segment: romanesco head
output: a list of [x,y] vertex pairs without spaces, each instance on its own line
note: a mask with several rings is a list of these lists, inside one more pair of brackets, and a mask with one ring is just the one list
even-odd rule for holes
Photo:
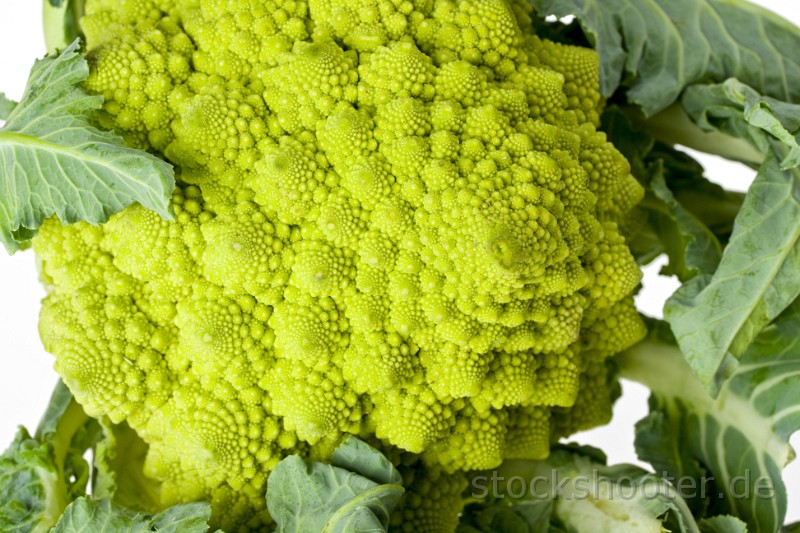
[[160,153],[178,168],[173,222],[134,205],[102,226],[45,224],[35,242],[48,292],[39,329],[60,374],[89,414],[126,422],[150,445],[145,473],[161,482],[163,505],[205,498],[214,504],[216,523],[229,532],[270,528],[263,496],[268,473],[285,455],[325,456],[343,434],[353,433],[417,457],[400,520],[407,531],[453,531],[466,470],[492,468],[507,458],[543,458],[558,437],[606,421],[615,391],[605,360],[639,340],[644,331],[631,301],[640,274],[617,225],[643,194],[623,157],[596,130],[602,109],[595,53],[535,37],[526,4],[504,0],[173,0],[88,0],[84,20],[92,72],[85,88],[106,97],[100,123],[121,133],[130,144]]

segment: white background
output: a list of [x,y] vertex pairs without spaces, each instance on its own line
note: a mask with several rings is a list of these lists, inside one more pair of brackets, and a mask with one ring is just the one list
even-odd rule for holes
[[[37,281],[35,262],[32,252],[19,253],[9,258],[0,247],[0,450],[10,442],[18,424],[24,424],[30,429],[35,428],[57,378],[52,368],[52,357],[43,351],[36,330],[39,301],[45,294]],[[0,18],[0,87],[10,98],[17,99],[21,96],[30,66],[35,58],[41,57],[45,51],[41,26],[41,2],[1,0],[3,14]],[[625,382],[623,398],[617,403],[613,422],[608,426],[577,435],[575,439],[601,448],[608,454],[610,463],[636,462],[633,446],[633,424],[646,414],[647,391],[636,384]],[[734,189],[744,190],[753,177],[749,169],[711,157],[703,157],[709,176]],[[650,315],[660,315],[663,301],[675,287],[674,281],[657,277],[650,268],[645,281],[646,290],[639,297],[638,306]],[[788,521],[800,520],[800,459],[784,470],[789,492],[789,506]],[[800,6],[792,0],[760,0],[755,3],[765,6],[800,24]],[[792,439],[795,449],[800,450],[800,432]]]

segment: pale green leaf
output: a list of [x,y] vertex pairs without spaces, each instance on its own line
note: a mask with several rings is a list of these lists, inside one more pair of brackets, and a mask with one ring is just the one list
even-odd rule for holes
[[796,137],[800,127],[800,105],[787,103],[761,94],[751,87],[735,79],[729,79],[722,83],[710,85],[695,85],[688,87],[681,101],[683,108],[696,124],[705,131],[714,132],[719,131],[748,141],[762,154],[767,154],[776,142],[783,145],[781,167],[782,171],[800,165],[800,149]]
[[85,0],[45,0],[43,4],[43,25],[46,45],[49,52],[53,53],[67,46],[76,39],[83,36],[79,23],[84,11]]
[[698,533],[696,522],[680,493],[658,476],[636,466],[625,464],[607,466],[601,461],[604,457],[582,447],[558,445],[552,449],[550,457],[545,461],[507,460],[488,477],[476,478],[478,485],[491,478],[492,497],[468,506],[462,515],[462,527],[458,533],[543,533],[557,530],[572,533],[585,533],[629,531],[660,533],[665,530],[681,533]]
[[6,120],[10,114],[17,105],[18,103],[6,97],[4,93],[0,92],[0,120]]
[[36,434],[36,438],[40,440],[52,439],[57,433],[60,424],[69,409],[76,405],[72,394],[63,381],[59,380],[51,394],[51,398],[41,419],[37,428]]
[[348,437],[342,444],[335,449],[332,455],[331,463],[338,467],[357,473],[364,477],[381,484],[402,484],[402,477],[395,467],[383,454],[359,439]]
[[[386,532],[390,515],[405,490],[400,484],[401,478],[392,465],[378,451],[353,437],[349,437],[337,449],[332,458],[333,465],[316,462],[306,463],[296,454],[283,459],[271,473],[268,481],[267,502],[270,514],[277,524],[278,533],[300,533],[314,531],[338,532],[361,531]],[[363,466],[358,459],[363,459]]]
[[88,77],[88,65],[79,52],[78,43],[74,42],[57,57],[48,57],[35,63],[23,97],[0,130],[0,239],[11,254],[34,234],[45,218],[55,215],[65,224],[83,220],[94,224],[104,222],[112,214],[135,202],[155,211],[165,218],[171,217],[170,200],[174,182],[173,169],[166,162],[144,151],[125,147],[118,136],[95,128],[90,121],[90,115],[101,106],[102,97],[87,95],[79,86]]
[[114,424],[106,420],[101,420],[102,437],[95,446],[93,458],[94,473],[92,479],[92,494],[96,499],[107,498],[114,503],[136,511],[154,512],[159,509],[159,483],[144,475],[144,464],[149,447],[127,423]]
[[665,317],[669,322],[688,361],[702,382],[713,392],[731,374],[739,359],[757,334],[783,311],[800,293],[797,273],[800,269],[800,223],[800,169],[781,170],[777,158],[770,157],[762,166],[747,195],[737,218],[733,234],[713,277],[698,277],[683,285],[668,301],[665,307]]

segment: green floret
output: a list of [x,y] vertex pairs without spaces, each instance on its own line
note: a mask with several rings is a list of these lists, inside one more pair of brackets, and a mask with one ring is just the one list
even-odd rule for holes
[[353,51],[345,52],[333,41],[310,43],[296,41],[292,53],[279,56],[280,65],[269,72],[264,81],[266,86],[264,97],[269,107],[277,113],[281,127],[289,133],[297,133],[301,128],[314,129],[318,121],[330,115],[339,102],[354,103],[358,93],[357,88],[358,74],[356,68],[357,56]]
[[425,101],[431,100],[436,93],[434,82],[435,69],[430,58],[419,50],[413,42],[401,41],[391,43],[388,47],[382,46],[378,48],[371,54],[362,54],[358,70],[360,80],[358,100],[361,105],[376,105],[383,104],[394,98],[410,96]]
[[101,126],[121,132],[129,143],[138,147],[162,150],[175,138],[169,126],[176,116],[169,104],[170,96],[177,86],[187,81],[191,71],[190,63],[193,46],[190,39],[173,18],[165,17],[154,20],[152,25],[122,26],[116,31],[114,37],[108,36],[99,44],[92,47],[86,58],[91,66],[91,74],[85,84],[86,90],[105,96],[103,112],[98,118]]
[[616,391],[606,360],[645,335],[631,298],[641,275],[617,226],[643,195],[625,160],[596,128],[601,107],[597,56],[590,50],[553,43],[531,35],[529,7],[504,1],[178,0],[123,2],[89,0],[84,20],[91,70],[85,89],[106,97],[99,121],[124,135],[128,143],[157,152],[178,168],[171,222],[137,205],[115,215],[104,226],[45,224],[34,242],[48,289],[40,327],[46,348],[56,356],[56,368],[88,414],[126,423],[149,445],[145,473],[159,483],[162,506],[205,499],[214,505],[213,526],[239,532],[273,528],[263,497],[268,473],[287,455],[326,459],[342,437],[351,433],[409,453],[404,501],[392,520],[400,531],[451,533],[457,524],[467,470],[493,468],[508,458],[542,459],[558,438],[607,420]]

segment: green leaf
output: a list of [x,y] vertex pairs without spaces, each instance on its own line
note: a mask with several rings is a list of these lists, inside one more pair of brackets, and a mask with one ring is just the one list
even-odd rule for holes
[[332,454],[331,463],[336,466],[356,473],[379,484],[393,484],[398,485],[402,484],[402,477],[395,467],[383,454],[359,439],[348,437]]
[[57,434],[59,426],[64,418],[68,410],[72,408],[76,405],[72,394],[67,386],[60,379],[51,394],[49,402],[37,428],[36,434],[36,438],[40,440],[52,439]]
[[746,140],[763,155],[769,153],[776,142],[783,146],[779,153],[785,154],[781,162],[781,170],[786,170],[800,165],[800,147],[795,136],[800,128],[800,105],[787,103],[761,94],[751,87],[735,79],[728,79],[724,83],[709,85],[695,85],[688,87],[680,103],[688,115],[702,129],[708,132],[722,132]]
[[116,504],[136,511],[155,512],[159,509],[159,483],[144,475],[144,467],[148,446],[127,423],[113,424],[108,420],[101,421],[102,437],[95,446],[93,459],[94,473],[92,480],[92,496],[99,499],[107,498]]
[[268,510],[278,526],[279,533],[300,533],[310,531],[338,532],[363,531],[383,532],[387,530],[391,513],[398,503],[404,491],[399,474],[391,463],[376,450],[353,437],[348,437],[333,454],[331,465],[315,462],[308,464],[297,455],[289,456],[281,461],[269,476],[267,496]]
[[649,196],[642,206],[650,211],[650,221],[663,244],[665,253],[669,256],[669,263],[661,273],[669,275],[674,274],[683,282],[699,274],[714,272],[721,257],[721,245],[713,233],[678,201],[668,185],[667,176],[670,171],[665,166],[664,160],[659,159],[650,167],[651,177],[649,185]]
[[11,113],[0,131],[0,239],[10,253],[14,252],[36,232],[44,218],[56,215],[64,224],[84,220],[94,224],[104,222],[112,214],[136,201],[166,218],[170,218],[170,198],[174,183],[173,169],[164,161],[143,151],[123,146],[122,139],[112,133],[99,130],[90,123],[90,114],[101,107],[102,97],[87,95],[79,86],[88,76],[88,65],[80,54],[77,42],[73,42],[58,57],[48,57],[35,63],[21,101]]
[[683,282],[701,273],[713,273],[719,263],[722,252],[720,237],[725,238],[742,199],[707,181],[703,174],[703,168],[688,155],[656,141],[637,127],[625,111],[614,105],[603,114],[603,128],[609,139],[630,161],[633,173],[646,189],[645,199],[631,213],[632,221],[623,225],[629,245],[637,260],[644,264],[664,253],[669,257],[669,264],[662,270],[662,274],[674,274]]
[[664,109],[677,100],[685,87],[699,81],[723,81],[734,76],[765,94],[786,101],[800,101],[800,62],[791,52],[800,48],[800,30],[774,13],[742,0],[530,0],[540,17],[553,14],[560,17],[574,14],[599,54],[601,61],[601,91],[608,98],[623,84],[626,88],[627,101],[642,107],[645,115],[650,116]]
[[551,518],[553,510],[553,500],[549,498],[536,499],[532,498],[527,500],[503,499],[493,500],[491,504],[483,503],[467,508],[462,516],[462,521],[456,533],[548,533],[551,528]]
[[[59,381],[34,437],[21,427],[12,445],[0,458],[0,531],[18,533],[71,532],[134,532],[197,533],[207,531],[211,508],[207,503],[180,505],[158,512],[154,499],[158,488],[144,477],[142,469],[146,446],[127,425],[101,424],[86,415],[63,382]],[[93,493],[97,500],[87,497],[90,468],[83,456],[90,448],[94,453]]]
[[25,428],[20,428],[13,442],[0,458],[0,530],[17,533],[42,532],[49,531],[69,503],[85,493],[89,475],[89,467],[82,456],[95,439],[97,427],[74,400],[63,382],[59,382],[53,394],[49,405],[35,436],[31,437]]
[[21,533],[47,531],[54,524],[66,504],[64,491],[59,490],[57,469],[53,463],[49,447],[32,438],[24,428],[20,428],[10,446],[0,458],[0,529],[12,533]]
[[800,269],[800,224],[800,169],[781,171],[777,158],[771,156],[761,168],[747,195],[737,218],[733,234],[713,277],[698,277],[685,284],[666,302],[665,314],[689,363],[703,384],[713,392],[730,376],[741,356],[758,333],[781,313],[800,293],[797,273]]
[[609,467],[597,460],[605,458],[589,450],[571,445],[558,445],[551,452],[551,456],[546,461],[509,460],[490,473],[482,473],[472,481],[472,487],[481,487],[491,479],[492,497],[466,506],[458,533],[544,533],[558,531],[573,533],[589,533],[626,531],[648,533],[660,533],[664,530],[686,533],[698,533],[697,524],[681,496],[661,478],[638,467],[624,464]]
[[[657,396],[652,395],[649,403],[650,413],[636,424],[635,448],[639,459],[651,464],[657,474],[666,479],[677,480],[675,473],[680,472],[683,479],[691,479],[695,483],[700,480],[707,479],[707,471],[689,449],[681,444],[692,436],[686,433],[686,426],[681,424],[686,413],[681,411],[681,416],[671,417],[666,415]],[[711,500],[715,499],[713,492],[708,492],[701,498],[698,490],[691,494],[685,492],[683,496],[694,515],[701,516],[705,514]]]
[[[619,477],[613,477],[613,470],[603,471],[599,480],[590,471],[575,477],[573,494],[564,494],[556,501],[555,514],[566,531],[573,533],[632,531],[659,533],[665,529],[685,533],[697,533],[697,526],[686,504],[673,488],[658,477],[643,471],[631,474],[631,466],[619,465],[623,468]],[[588,483],[597,483],[600,489],[585,497],[577,491]],[[666,528],[668,522],[674,526]]]
[[665,314],[689,362],[702,381],[713,391],[731,374],[739,359],[757,334],[800,295],[800,282],[796,274],[800,266],[800,227],[796,222],[800,216],[800,151],[795,134],[800,128],[800,106],[765,97],[737,80],[729,80],[721,84],[688,87],[682,103],[687,113],[703,130],[721,132],[744,139],[764,155],[764,160],[737,217],[733,234],[713,277],[694,280],[680,289],[667,303]]
[[[670,121],[658,116],[650,120],[640,119],[632,109],[611,107],[603,121],[610,138],[631,161],[634,173],[646,185],[648,193],[636,212],[646,212],[645,220],[635,220],[628,235],[632,250],[642,263],[664,252],[671,260],[664,273],[677,275],[685,284],[667,303],[665,315],[694,371],[712,392],[718,390],[754,337],[800,294],[798,245],[800,208],[800,147],[795,136],[800,129],[800,106],[765,96],[738,80],[730,79],[718,84],[689,86],[682,95],[680,111],[670,106]],[[718,153],[743,154],[741,158],[760,165],[758,176],[744,200],[721,190],[717,195],[703,181],[701,171],[679,161],[676,150],[658,148],[651,135],[690,145],[699,145]],[[696,174],[700,177],[682,185],[679,181]],[[746,76],[764,85],[751,71]],[[698,141],[698,135],[716,135]],[[727,245],[720,257],[720,242]],[[730,221],[735,213],[736,219],[731,228]]]
[[6,120],[10,114],[17,105],[18,103],[6,97],[4,93],[0,92],[0,120]]
[[193,503],[177,505],[153,515],[136,512],[114,505],[107,499],[96,500],[85,497],[76,500],[68,507],[51,533],[115,533],[119,532],[136,533],[154,532],[165,533],[204,533],[210,530],[208,523],[211,513],[211,506],[207,503]]
[[[796,301],[771,325],[759,334],[746,352],[730,380],[723,384],[717,398],[713,398],[694,374],[663,324],[657,323],[650,338],[617,359],[621,376],[643,383],[651,389],[650,414],[636,426],[636,447],[641,459],[650,462],[660,474],[666,471],[673,482],[677,480],[694,494],[683,493],[697,514],[729,514],[746,522],[750,533],[779,531],[786,513],[786,492],[780,473],[793,455],[789,442],[790,436],[800,428],[800,326],[800,301]],[[705,497],[705,502],[691,501]]]
[[727,516],[717,516],[705,519],[698,523],[701,533],[747,533],[747,528],[745,523],[735,517]]

